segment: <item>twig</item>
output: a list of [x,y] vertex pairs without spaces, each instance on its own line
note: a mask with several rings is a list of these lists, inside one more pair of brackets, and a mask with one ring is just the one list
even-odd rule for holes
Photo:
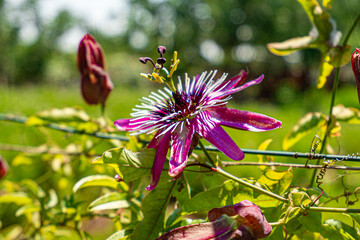
[[[348,161],[360,162],[360,156],[333,155],[329,154],[323,154],[303,153],[299,152],[279,151],[266,150],[250,149],[245,149],[243,148],[241,149],[244,153],[249,154],[264,155],[273,156],[288,157],[297,159],[298,158],[303,158],[308,159],[310,155],[312,160],[320,160],[325,158],[328,160],[335,160],[342,159]],[[46,124],[41,126],[64,132],[75,134],[83,134],[99,138],[106,139],[113,139],[123,141],[129,141],[129,138],[127,136],[105,132],[88,132],[80,131],[73,127],[58,124],[54,123]],[[6,114],[0,113],[0,120],[13,122],[25,124],[27,120],[27,117],[18,116],[10,114]],[[205,149],[209,151],[220,151],[216,148],[211,146],[205,146]],[[148,141],[140,140],[138,142],[145,143],[149,143]],[[200,150],[200,147],[196,147],[196,149]]]
[[[224,167],[229,166],[267,166],[284,167],[303,168],[316,169],[320,169],[324,166],[320,165],[309,165],[305,166],[304,164],[281,163],[277,162],[261,163],[257,162],[228,162],[222,161],[222,164]],[[356,167],[338,166],[328,166],[327,169],[346,170],[360,171],[360,167]]]

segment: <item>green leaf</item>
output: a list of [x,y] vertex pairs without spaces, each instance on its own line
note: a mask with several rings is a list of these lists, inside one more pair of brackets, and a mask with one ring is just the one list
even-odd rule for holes
[[330,61],[330,57],[328,53],[324,53],[322,56],[319,68],[319,70],[317,82],[317,88],[322,88],[325,84],[327,80],[327,78],[331,73],[334,67],[334,66],[329,63]]
[[49,209],[55,207],[58,203],[58,197],[55,190],[54,189],[50,189],[49,192],[49,199],[47,203],[45,205],[45,209]]
[[80,109],[67,107],[68,108],[58,109],[51,109],[40,112],[31,117],[27,120],[27,124],[30,125],[37,125],[40,123],[47,122],[51,122],[56,123],[60,122],[64,123],[69,122],[86,122],[90,121],[90,118],[84,110]]
[[145,240],[154,239],[158,237],[164,226],[164,217],[167,206],[172,194],[171,192],[176,185],[176,181],[171,181],[167,173],[163,173],[157,186],[154,190],[150,191],[148,195],[143,199],[141,206],[141,210],[144,216],[144,218],[136,227],[131,237],[132,240]]
[[275,227],[274,227],[271,233],[272,234],[265,239],[269,240],[275,240],[284,239],[282,226],[277,226]]
[[333,114],[338,121],[343,121],[352,124],[360,124],[360,112],[358,109],[352,108],[348,108],[341,104],[337,105],[333,108]]
[[319,234],[322,230],[321,226],[322,224],[322,216],[321,212],[309,212],[305,215],[300,216],[297,220],[308,230],[312,232],[319,232]]
[[56,239],[59,240],[65,240],[69,239],[76,240],[80,240],[82,239],[78,232],[75,230],[71,228],[67,227],[56,227],[54,230],[54,234]]
[[19,239],[20,236],[23,230],[22,226],[14,224],[15,225],[11,225],[5,228],[2,228],[0,232],[0,237],[4,237],[0,239],[2,239],[6,240]]
[[[261,155],[257,155],[258,161],[259,163],[263,163],[266,162],[271,161],[271,162],[273,161],[273,157]],[[259,145],[258,150],[266,150],[271,142],[272,142],[272,139],[268,139],[266,140]],[[260,169],[263,170],[267,169],[269,167],[265,166],[259,166]],[[267,157],[267,161],[266,160]]]
[[150,175],[153,163],[155,157],[156,149],[149,148],[135,152],[132,152],[122,147],[118,148],[111,149],[105,152],[104,152],[102,156],[93,160],[93,163],[101,163],[108,164],[115,168],[121,179],[125,181],[130,181]]
[[315,0],[298,0],[299,2],[302,6],[313,24],[317,29],[322,40],[329,40],[332,29],[333,31],[333,26],[330,21],[330,16],[328,12],[326,10],[322,9],[318,2]]
[[352,52],[351,49],[351,45],[348,44],[344,47],[335,47],[330,49],[329,53],[330,59],[329,64],[330,64],[335,67],[340,67],[345,65],[350,62]]
[[3,203],[14,203],[19,205],[23,205],[32,203],[33,201],[33,199],[29,197],[26,193],[22,192],[16,192],[12,193],[8,193],[0,195],[0,204]]
[[324,222],[323,227],[321,234],[324,238],[340,240],[353,240],[357,239],[357,235],[355,229],[343,223],[343,222],[332,219],[329,219]]
[[31,213],[35,212],[39,212],[41,210],[40,206],[35,205],[31,204],[29,205],[25,205],[21,207],[16,211],[15,216],[17,217],[22,215],[23,214]]
[[269,51],[276,55],[281,56],[289,55],[289,54],[293,53],[298,50],[312,47],[311,45],[316,40],[312,37],[308,36],[303,36],[305,37],[297,37],[287,40],[280,42],[271,43],[267,44],[267,49],[268,47]]
[[206,212],[214,208],[222,207],[228,205],[236,204],[243,200],[248,200],[252,202],[260,207],[274,207],[279,203],[272,198],[259,193],[255,192],[250,188],[245,187],[231,180],[228,180],[221,185],[214,187],[202,192],[197,194],[192,198],[184,203],[181,207],[182,214],[188,214],[196,212]]
[[132,230],[120,230],[122,231],[118,231],[112,234],[112,235],[105,239],[108,240],[123,240],[130,239],[129,236],[131,234]]
[[334,0],[323,0],[322,3],[322,4],[325,8],[330,9],[332,8],[332,5]]
[[290,222],[295,221],[302,215],[305,210],[302,208],[304,207],[311,203],[311,201],[309,195],[305,192],[291,192],[288,197],[289,201],[289,203],[285,203],[283,206],[282,210],[284,213],[281,220],[279,221],[283,221],[285,223],[292,223]]
[[292,180],[293,175],[292,170],[290,167],[289,170],[285,171],[270,170],[270,169],[266,170],[264,173],[258,180],[259,183],[264,184],[269,187],[271,191],[281,195],[285,192],[290,185]]
[[38,198],[43,198],[47,195],[46,194],[42,188],[34,181],[30,179],[25,179],[20,182],[20,184],[26,188],[29,192]]
[[284,138],[283,143],[283,150],[287,150],[297,143],[301,139],[308,134],[313,130],[325,124],[326,124],[326,117],[324,114],[317,112],[312,112],[314,113],[309,113],[299,120],[299,121],[292,129],[288,135]]
[[130,206],[130,204],[126,198],[127,198],[127,194],[126,193],[112,192],[107,194],[106,194],[96,199],[89,204],[89,210],[91,211],[104,210],[113,209],[126,208]]
[[75,193],[80,189],[87,187],[97,186],[108,187],[112,188],[117,189],[117,188],[119,184],[115,178],[105,175],[91,175],[81,179],[74,185],[73,190]]
[[360,224],[360,214],[358,213],[344,213],[344,215],[346,215],[353,219],[355,221],[359,224]]

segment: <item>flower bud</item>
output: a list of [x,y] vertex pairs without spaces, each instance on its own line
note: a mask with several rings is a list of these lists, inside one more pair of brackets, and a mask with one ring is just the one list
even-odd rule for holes
[[353,71],[354,74],[357,87],[357,90],[359,102],[360,104],[360,49],[356,48],[356,49],[353,53],[351,59],[351,63]]
[[82,76],[81,79],[81,89],[84,100],[89,104],[100,104],[105,105],[106,100],[109,94],[113,87],[113,85],[109,75],[105,69],[105,60],[103,52],[101,47],[90,34],[86,34],[81,41],[79,47],[77,55],[77,60],[78,68]]
[[8,167],[6,162],[0,155],[0,179],[4,177],[6,175],[8,171]]

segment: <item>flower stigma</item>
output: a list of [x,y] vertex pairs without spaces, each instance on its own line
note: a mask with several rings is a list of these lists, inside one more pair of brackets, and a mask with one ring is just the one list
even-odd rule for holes
[[164,55],[166,51],[166,47],[162,46],[159,46],[158,49],[160,56],[161,57],[157,58],[156,62],[149,57],[140,57],[139,60],[142,64],[147,64],[148,61],[152,64],[154,68],[152,73],[151,74],[147,73],[141,73],[140,75],[144,77],[153,82],[164,83],[168,86],[173,93],[177,91],[176,90],[172,77],[173,73],[175,72],[180,61],[177,57],[177,53],[175,50],[174,54],[173,59],[171,59],[170,71],[167,70],[164,66],[164,64],[168,61],[162,56]]

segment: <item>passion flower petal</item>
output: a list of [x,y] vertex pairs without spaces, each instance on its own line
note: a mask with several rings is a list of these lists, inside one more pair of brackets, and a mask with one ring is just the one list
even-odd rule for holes
[[278,128],[281,126],[281,122],[275,119],[262,114],[234,109],[223,107],[213,108],[209,111],[212,117],[218,120],[220,124],[226,126],[244,130],[252,131],[257,132],[266,131]]
[[164,135],[158,145],[157,150],[154,161],[151,174],[151,181],[150,185],[145,189],[147,190],[153,190],[157,185],[161,175],[166,157],[168,150],[170,141],[170,137],[171,135],[169,132]]
[[198,119],[198,123],[196,126],[196,132],[201,136],[212,144],[230,158],[234,160],[242,160],[244,157],[244,153],[240,149],[225,131],[219,124],[211,119],[211,115],[207,112],[201,112],[198,116],[197,121]]
[[192,139],[194,134],[194,130],[192,125],[186,126],[184,123],[184,126],[179,125],[173,134],[172,133],[171,144],[171,151],[169,174],[171,177],[175,177],[181,173],[186,166],[187,159]]

